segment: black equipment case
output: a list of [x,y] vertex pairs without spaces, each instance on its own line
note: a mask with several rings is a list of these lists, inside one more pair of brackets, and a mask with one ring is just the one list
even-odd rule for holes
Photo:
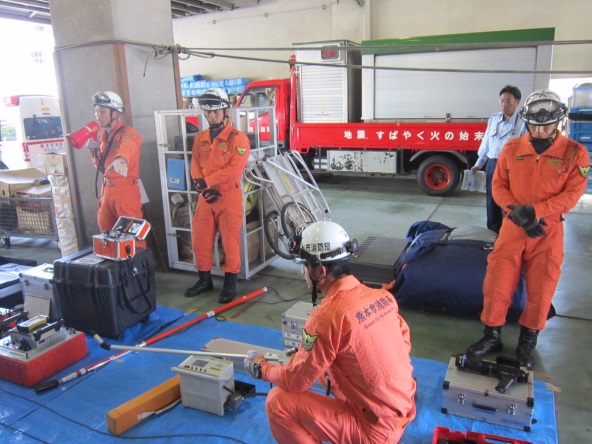
[[70,256],[54,261],[54,279],[65,325],[84,332],[94,331],[100,335],[117,339],[125,329],[147,319],[156,307],[155,276],[155,262],[151,251],[147,249],[138,249],[134,257],[129,260],[115,261],[102,258],[93,254],[90,248]]

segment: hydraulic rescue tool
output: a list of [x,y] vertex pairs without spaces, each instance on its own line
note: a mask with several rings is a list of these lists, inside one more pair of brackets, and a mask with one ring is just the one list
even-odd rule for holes
[[[237,299],[207,312],[198,317],[148,339],[139,343],[136,347],[143,347],[154,343],[169,336],[199,323],[204,320],[218,315],[223,312],[241,304],[251,300],[267,292],[267,288],[264,287]],[[55,388],[65,383],[98,369],[107,363],[131,352],[128,350],[117,352],[116,354],[101,360],[93,364],[82,368],[58,380],[50,380],[42,383],[35,386],[35,391],[39,393],[46,390]]]
[[[199,350],[187,350],[113,345],[106,342],[98,335],[94,333],[93,337],[101,347],[107,350],[113,349],[130,351],[190,355],[180,365],[171,369],[180,374],[180,388],[182,402],[184,406],[193,408],[223,416],[225,410],[231,411],[237,408],[244,399],[244,395],[235,389],[233,359],[244,359],[247,354],[224,353]],[[269,361],[281,361],[279,354],[267,353],[263,356]]]
[[473,357],[469,358],[463,354],[451,356],[443,385],[441,412],[526,431],[530,431],[532,424],[537,421],[533,417],[535,401],[534,396],[534,381],[533,372],[524,368],[513,362],[512,358],[501,357],[495,361],[488,361]]
[[51,376],[87,355],[86,341],[84,334],[75,330],[63,328],[64,323],[62,319],[51,322],[47,316],[39,315],[29,319],[28,312],[24,311],[3,320],[1,327],[2,331],[14,323],[15,326],[6,330],[6,336],[0,339],[0,378],[19,384],[30,387]]
[[526,371],[520,368],[520,364],[518,360],[505,356],[498,356],[495,361],[491,361],[468,356],[464,354],[457,354],[455,362],[456,367],[461,369],[473,371],[488,376],[498,377],[498,383],[494,389],[500,393],[505,393],[513,383],[528,383],[528,375]]

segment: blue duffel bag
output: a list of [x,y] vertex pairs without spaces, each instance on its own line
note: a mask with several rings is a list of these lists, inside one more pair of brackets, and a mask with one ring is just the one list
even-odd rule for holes
[[[428,311],[448,314],[454,316],[478,318],[483,308],[483,286],[487,265],[487,258],[492,249],[497,233],[485,228],[472,226],[452,228],[437,222],[421,221],[411,225],[406,238],[411,242],[406,252],[395,268],[395,284],[391,290],[400,306],[422,309]],[[524,277],[520,278],[507,315],[507,322],[516,322],[523,311],[526,299],[526,289]],[[549,318],[555,314],[552,307]]]

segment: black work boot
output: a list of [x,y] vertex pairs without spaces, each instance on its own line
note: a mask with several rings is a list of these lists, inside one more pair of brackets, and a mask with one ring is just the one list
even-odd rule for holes
[[501,327],[492,327],[486,326],[484,330],[484,337],[479,340],[479,341],[468,348],[466,354],[470,356],[481,357],[491,353],[501,351],[503,348],[503,344],[501,340]]
[[185,297],[194,297],[213,289],[213,284],[210,271],[198,271],[199,279],[196,284],[189,288],[185,292]]
[[236,294],[236,285],[237,273],[225,273],[225,277],[222,291],[219,296],[218,301],[220,303],[227,303],[231,301],[235,298]]
[[516,354],[521,366],[525,367],[529,370],[532,370],[535,364],[533,353],[536,346],[539,331],[530,329],[522,325],[521,328],[518,345],[516,349]]

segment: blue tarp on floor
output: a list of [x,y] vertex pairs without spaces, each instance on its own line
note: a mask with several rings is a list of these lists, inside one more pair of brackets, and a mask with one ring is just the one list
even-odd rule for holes
[[[119,437],[114,436],[108,431],[106,419],[107,412],[176,375],[171,369],[183,361],[186,356],[161,353],[128,353],[93,372],[66,383],[55,389],[38,394],[32,390],[0,379],[0,442],[29,443],[39,442],[58,443],[105,443],[120,442],[122,438],[145,439],[160,437],[149,442],[251,443],[264,444],[273,442],[264,409],[265,397],[261,396],[246,399],[237,410],[225,413],[223,417],[178,405],[162,414],[148,418]],[[535,381],[535,412],[537,420],[530,433],[441,413],[442,386],[448,364],[413,357],[413,363],[418,384],[417,398],[418,416],[407,428],[403,440],[406,444],[431,443],[435,427],[439,426],[462,432],[470,431],[514,438],[541,444],[553,444],[558,442],[553,392],[540,381]],[[197,350],[217,337],[278,349],[282,348],[281,332],[273,329],[246,325],[235,322],[209,319],[151,345],[158,348]],[[197,316],[193,313],[184,317],[181,311],[159,307],[146,324],[139,324],[127,330],[119,341],[109,341],[114,344],[135,345],[158,331],[160,326],[176,320],[171,326],[180,325]],[[117,353],[101,349],[92,339],[87,338],[89,355],[55,376],[59,379],[75,371],[94,364]],[[235,373],[235,379],[255,384],[258,392],[266,393],[270,384],[253,380],[241,373]]]

